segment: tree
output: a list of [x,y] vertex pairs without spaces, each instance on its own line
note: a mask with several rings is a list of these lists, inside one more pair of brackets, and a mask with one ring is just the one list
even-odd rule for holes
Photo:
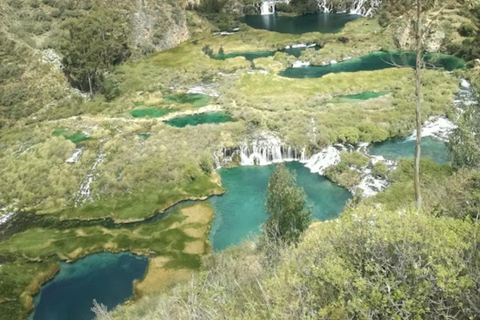
[[[413,7],[415,8],[414,13],[411,18],[411,22],[414,27],[415,50],[416,54],[415,73],[415,121],[416,139],[414,161],[414,187],[416,208],[420,211],[422,206],[422,201],[420,179],[421,136],[422,132],[422,120],[421,116],[422,108],[422,79],[423,69],[425,64],[424,57],[425,44],[431,32],[433,24],[447,7],[455,1],[451,0],[446,1],[424,0],[412,0],[399,3],[393,0],[389,3],[397,3],[396,5],[404,8],[407,10]],[[434,8],[439,8],[433,16],[429,18],[427,24],[425,20],[426,14]]]
[[105,7],[101,6],[92,12],[81,18],[72,20],[67,24],[68,38],[64,42],[61,49],[64,56],[63,62],[65,67],[64,71],[72,84],[84,92],[88,91],[91,95],[101,87],[104,75],[113,66],[125,60],[130,54],[127,43],[128,39],[126,25],[122,15],[118,11]]
[[422,0],[416,0],[416,9],[415,38],[416,56],[415,79],[415,104],[416,126],[415,164],[414,171],[414,184],[416,204],[417,209],[421,211],[421,206],[422,202],[420,186],[420,166],[422,130],[421,109],[421,102],[422,96],[421,92],[423,59],[422,57],[424,45],[423,40],[422,31]]
[[266,210],[269,217],[264,226],[264,233],[267,240],[275,242],[280,241],[288,244],[297,242],[304,230],[308,228],[311,218],[311,208],[305,208],[306,202],[306,196],[304,190],[296,184],[296,176],[292,173],[282,164],[276,167],[269,181],[268,186],[266,200]]

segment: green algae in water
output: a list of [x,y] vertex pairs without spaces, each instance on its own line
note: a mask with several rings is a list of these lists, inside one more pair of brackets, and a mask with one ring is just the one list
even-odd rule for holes
[[61,263],[59,273],[49,282],[42,286],[40,293],[34,299],[35,309],[29,320],[87,320],[94,319],[95,315],[91,310],[93,298],[106,306],[110,310],[122,303],[133,295],[133,281],[142,278],[147,269],[148,259],[127,253],[116,254],[106,253],[101,253],[88,256],[71,264]]
[[223,113],[211,112],[213,113],[204,113],[185,116],[171,119],[172,120],[165,121],[165,123],[171,126],[182,128],[188,126],[195,126],[203,124],[217,124],[235,121],[230,115]]
[[146,108],[138,109],[131,111],[130,114],[135,118],[158,118],[166,115],[172,111],[169,109],[163,108],[159,108],[149,107],[151,108]]
[[[222,185],[227,189],[227,193],[223,196],[211,198],[208,200],[215,210],[215,216],[210,235],[210,240],[214,250],[221,250],[239,243],[251,234],[258,234],[262,224],[268,219],[265,211],[264,200],[269,179],[276,165],[270,166],[256,166],[240,167],[219,170],[222,180]],[[307,203],[313,205],[312,218],[323,221],[337,217],[343,209],[351,195],[347,190],[336,185],[318,174],[313,174],[300,163],[296,162],[285,163],[288,168],[296,173],[298,184],[304,188],[307,196]]]
[[245,57],[246,60],[251,61],[258,58],[274,56],[277,51],[259,51],[255,52],[240,52],[224,54],[218,54],[213,57],[217,60],[225,60],[237,57]]
[[182,93],[180,94],[172,95],[168,95],[164,97],[164,100],[167,101],[180,104],[191,104],[194,108],[198,108],[206,106],[210,104],[211,102],[211,97],[208,96],[203,94],[196,94]]
[[245,23],[251,27],[258,29],[262,29],[281,33],[300,34],[311,32],[330,33],[336,33],[341,31],[348,22],[353,21],[361,17],[360,15],[346,14],[322,13],[316,14],[309,14],[298,16],[287,16],[274,14],[272,15],[248,15],[242,18],[241,22]]
[[[411,139],[396,139],[372,145],[369,150],[369,154],[374,155],[383,156],[387,159],[393,160],[397,160],[400,158],[413,158],[414,156],[415,145],[416,141]],[[448,163],[450,159],[447,144],[440,140],[429,137],[422,137],[422,143],[421,156],[432,160],[441,165]]]
[[62,128],[57,128],[53,133],[54,136],[61,136],[68,140],[69,140],[76,144],[85,141],[91,140],[91,138],[84,133],[79,131],[78,132],[74,132],[68,129]]
[[294,56],[297,58],[301,57],[302,52],[308,49],[320,50],[321,46],[313,46],[309,47],[302,47],[290,48],[286,49],[286,48],[281,49],[272,51],[267,51],[245,52],[240,52],[224,54],[219,54],[214,56],[215,59],[220,60],[224,60],[241,56],[246,58],[245,59],[249,61],[253,61],[254,59],[273,56],[278,52],[282,52]]
[[341,98],[353,100],[367,100],[376,98],[384,96],[389,94],[389,92],[378,92],[367,91],[356,94],[346,95],[337,96],[339,97],[337,98]]
[[[288,68],[279,74],[282,76],[292,78],[318,78],[331,73],[369,71],[380,70],[399,66],[412,67],[416,66],[416,56],[414,52],[403,52],[374,52],[368,55],[359,58],[347,60],[342,62],[325,66],[310,66],[299,68]],[[448,71],[465,68],[465,61],[457,57],[434,53],[425,55],[426,67],[430,69],[438,68],[442,68]]]
[[145,140],[149,138],[150,138],[151,134],[141,133],[142,134],[137,134],[138,137],[142,139],[146,139]]

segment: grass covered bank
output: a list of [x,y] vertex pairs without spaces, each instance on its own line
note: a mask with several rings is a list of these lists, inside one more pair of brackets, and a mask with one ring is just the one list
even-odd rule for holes
[[[138,226],[110,229],[98,226],[63,230],[47,229],[33,229],[14,235],[9,239],[0,243],[0,257],[5,261],[0,269],[0,291],[2,295],[0,301],[0,319],[4,320],[23,319],[32,307],[31,296],[38,291],[40,284],[49,279],[56,271],[60,260],[72,262],[89,254],[106,251],[111,252],[129,251],[140,255],[151,256],[148,271],[144,279],[136,284],[135,292],[139,297],[145,293],[158,291],[163,289],[172,283],[184,279],[200,268],[202,256],[209,251],[208,233],[213,215],[213,210],[209,204],[203,202],[182,208],[155,222]],[[163,262],[160,266],[158,260]]]

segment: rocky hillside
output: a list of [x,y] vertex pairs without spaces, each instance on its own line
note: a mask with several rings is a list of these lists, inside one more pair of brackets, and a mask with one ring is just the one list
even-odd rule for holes
[[[39,112],[44,113],[53,106],[68,108],[75,99],[82,99],[82,95],[77,91],[72,89],[65,79],[61,70],[61,56],[59,55],[62,39],[66,34],[65,26],[70,20],[80,18],[106,4],[104,0],[69,1],[53,0],[0,0],[0,57],[1,61],[0,74],[0,128],[23,119],[27,122],[35,121]],[[144,54],[171,48],[188,39],[190,35],[187,25],[187,6],[195,4],[195,1],[151,0],[138,0],[132,1],[122,0],[115,4],[120,17],[127,25],[129,32],[129,45],[133,58]]]

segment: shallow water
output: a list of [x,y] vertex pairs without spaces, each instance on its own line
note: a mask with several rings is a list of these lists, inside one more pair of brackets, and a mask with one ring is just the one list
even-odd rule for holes
[[[331,73],[369,71],[379,70],[401,66],[402,67],[415,67],[415,53],[411,52],[396,52],[374,52],[368,55],[359,58],[347,60],[341,62],[323,66],[308,66],[300,68],[288,68],[279,74],[282,76],[292,78],[318,78]],[[449,71],[465,67],[465,62],[461,59],[452,56],[440,54],[425,54],[426,67],[430,69],[437,68],[442,68]]]
[[182,128],[188,126],[195,126],[203,124],[217,124],[234,121],[230,115],[222,113],[216,112],[212,112],[210,113],[206,113],[196,114],[174,118],[164,122],[167,124],[175,127]]
[[88,256],[71,264],[61,262],[60,272],[49,282],[42,286],[40,293],[34,299],[35,307],[34,312],[29,319],[34,320],[87,320],[94,319],[95,315],[91,310],[94,299],[111,309],[131,297],[133,293],[133,280],[141,279],[146,271],[148,260],[145,258],[126,253],[115,254],[107,253],[100,253]]
[[361,17],[360,15],[346,14],[322,13],[310,14],[299,16],[287,16],[275,14],[273,15],[248,15],[242,18],[241,22],[245,23],[251,27],[258,29],[262,29],[281,33],[300,34],[311,32],[330,33],[336,33],[341,31],[348,22],[355,20]]
[[[396,139],[372,145],[369,150],[369,154],[374,155],[379,155],[383,156],[387,159],[394,160],[401,158],[413,158],[415,147],[415,140],[407,139]],[[449,162],[449,152],[446,143],[440,140],[429,137],[424,137],[422,140],[422,147],[421,152],[422,156],[430,159],[442,165]]]
[[151,108],[146,108],[138,109],[131,111],[130,114],[135,118],[144,118],[142,117],[149,118],[158,118],[164,116],[172,111],[172,110],[165,108],[161,108],[149,107]]
[[84,133],[80,131],[75,132],[68,129],[62,128],[57,128],[53,133],[54,136],[61,136],[68,140],[69,140],[76,144],[85,141],[91,140],[91,138],[89,137]]
[[367,100],[376,98],[384,96],[390,93],[388,92],[379,92],[365,91],[357,94],[345,95],[338,96],[338,98],[341,98],[353,100]]
[[[223,186],[228,190],[224,196],[208,199],[215,211],[215,216],[210,235],[210,240],[214,250],[221,250],[231,245],[237,244],[252,234],[259,234],[262,223],[267,219],[264,204],[264,200],[269,178],[276,165],[269,166],[246,166],[219,170]],[[292,162],[285,165],[296,173],[298,184],[303,187],[307,195],[307,202],[313,206],[312,218],[323,221],[337,217],[344,207],[351,194],[345,189],[334,184],[327,179],[317,174],[313,174],[299,162]]]
[[165,101],[172,102],[180,104],[191,104],[193,108],[198,108],[203,107],[211,103],[211,98],[208,96],[203,94],[195,93],[179,93],[181,94],[169,95],[165,96],[164,99]]
[[311,47],[305,47],[287,48],[289,49],[284,48],[279,50],[265,51],[242,52],[238,52],[225,54],[218,54],[214,56],[215,59],[220,60],[224,60],[241,56],[246,58],[246,60],[251,61],[258,58],[274,56],[277,52],[281,52],[286,53],[295,57],[298,58],[301,56],[302,52],[308,49],[321,50],[320,46],[313,46]]

